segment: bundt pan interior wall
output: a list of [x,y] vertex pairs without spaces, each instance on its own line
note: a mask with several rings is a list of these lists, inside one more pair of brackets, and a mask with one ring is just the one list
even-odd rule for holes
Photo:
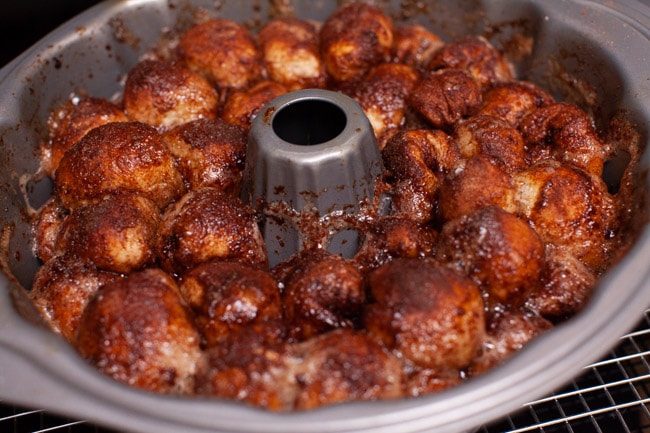
[[[602,280],[587,308],[573,319],[537,339],[504,365],[453,389],[425,397],[395,401],[345,404],[303,413],[275,414],[231,402],[174,398],[148,394],[111,381],[86,364],[64,341],[42,327],[25,294],[38,264],[32,253],[28,215],[51,193],[51,182],[31,176],[38,170],[38,143],[45,133],[47,116],[51,109],[77,91],[108,98],[120,91],[123,75],[160,37],[163,29],[187,27],[197,6],[221,16],[255,25],[284,10],[294,11],[298,17],[323,20],[340,4],[335,1],[297,1],[129,0],[103,2],[60,27],[0,71],[0,222],[4,271],[0,276],[0,400],[45,409],[126,430],[146,432],[310,432],[375,431],[408,432],[424,431],[449,432],[467,431],[519,408],[522,404],[549,393],[579,373],[582,366],[596,360],[617,343],[619,336],[633,327],[650,301],[650,230],[646,225],[649,155],[645,152],[637,174],[640,190],[638,239],[627,256]],[[650,7],[639,0],[599,1],[470,0],[451,2],[433,0],[428,2],[378,2],[396,18],[420,22],[448,41],[468,33],[489,35],[496,45],[510,48],[503,43],[533,36],[532,53],[516,63],[520,78],[532,80],[553,92],[559,98],[575,102],[592,112],[600,129],[607,127],[612,117],[622,113],[635,126],[644,147],[649,141],[650,107]]]

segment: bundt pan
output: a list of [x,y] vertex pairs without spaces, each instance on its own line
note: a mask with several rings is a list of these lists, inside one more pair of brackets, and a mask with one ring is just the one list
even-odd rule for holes
[[[335,1],[193,0],[115,0],[101,3],[57,29],[0,71],[0,219],[3,271],[0,275],[0,400],[61,413],[125,431],[144,432],[378,432],[466,432],[520,408],[525,403],[549,393],[574,377],[585,364],[596,360],[617,344],[618,338],[633,327],[650,301],[650,227],[646,224],[649,154],[645,153],[638,167],[638,237],[627,255],[601,281],[587,307],[575,317],[533,341],[503,365],[450,390],[422,397],[393,401],[349,403],[306,412],[277,414],[226,401],[179,398],[149,394],[109,380],[81,359],[68,344],[41,325],[33,307],[25,295],[39,262],[33,256],[28,217],[51,193],[51,182],[32,176],[38,170],[38,145],[45,132],[48,112],[76,91],[109,98],[120,91],[123,74],[158,40],[164,30],[187,24],[198,7],[219,15],[254,25],[286,10],[304,18],[322,20],[340,4]],[[643,148],[650,139],[650,6],[640,0],[557,1],[531,0],[483,0],[412,2],[381,0],[380,5],[395,18],[420,22],[448,41],[469,33],[484,34],[506,50],[533,37],[532,55],[521,58],[516,65],[520,78],[536,82],[559,97],[589,108],[599,127],[605,127],[614,116],[623,115],[640,135]]]

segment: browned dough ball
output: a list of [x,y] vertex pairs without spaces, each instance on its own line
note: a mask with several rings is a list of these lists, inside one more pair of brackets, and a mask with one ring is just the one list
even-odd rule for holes
[[503,170],[509,173],[521,170],[526,167],[526,153],[525,142],[518,130],[513,127],[506,121],[496,117],[485,115],[477,115],[461,121],[455,125],[452,137],[464,158],[468,158],[480,154],[487,156]]
[[488,88],[500,82],[511,81],[513,77],[513,70],[501,52],[482,36],[474,36],[459,40],[448,42],[436,51],[428,65],[429,69],[459,69],[466,70],[479,84],[480,88]]
[[205,187],[213,187],[234,194],[238,194],[241,182],[248,137],[244,129],[238,126],[230,124],[221,119],[202,119],[184,124],[164,133],[163,137],[170,151],[178,162],[178,168],[190,191]]
[[264,241],[258,226],[254,210],[236,197],[214,188],[206,187],[188,193],[169,207],[164,213],[159,234],[158,257],[162,267],[170,273],[182,273],[202,263],[214,260],[227,260],[267,267],[268,263]]
[[394,30],[395,47],[394,48],[394,61],[418,68],[422,68],[428,65],[435,52],[444,45],[443,40],[424,27],[418,24],[396,26]]
[[152,127],[139,122],[117,122],[103,125],[93,129],[78,142],[63,156],[55,180],[55,192],[68,209],[84,205],[107,192],[119,189],[126,189],[140,192],[156,203],[161,209],[184,192],[183,182],[174,160],[160,134]]
[[162,60],[143,60],[130,69],[126,79],[123,95],[123,101],[126,113],[131,119],[162,129],[168,129],[194,120],[215,117],[219,103],[217,92],[208,81],[199,74],[175,62]]
[[516,306],[522,305],[537,285],[544,263],[544,244],[534,230],[522,219],[495,206],[489,206],[448,222],[443,227],[440,233],[437,251],[437,259],[448,264],[477,282],[484,293],[489,306],[501,305]]
[[259,79],[262,73],[262,58],[255,41],[250,31],[240,23],[222,18],[218,18],[201,23],[190,28],[181,35],[178,45],[178,52],[181,58],[189,68],[207,78],[220,88],[231,89],[240,89],[248,86]]
[[234,332],[260,322],[282,320],[282,307],[278,285],[273,277],[266,271],[245,264],[234,262],[209,262],[197,266],[183,275],[180,289],[182,294],[194,312],[198,326],[205,340],[207,347],[213,346]]
[[104,124],[114,122],[123,122],[129,120],[122,109],[108,100],[101,98],[88,97],[90,98],[71,99],[50,114],[48,120],[49,140],[44,148],[42,160],[43,168],[46,174],[53,177],[64,154],[91,129]]
[[293,411],[298,389],[294,368],[299,362],[283,339],[284,330],[281,322],[262,322],[238,329],[226,335],[224,339],[206,350],[205,362],[201,363],[197,374],[196,391],[199,396],[205,396],[225,398],[276,411]]
[[437,369],[421,368],[410,366],[406,372],[404,390],[405,396],[415,397],[435,393],[460,384],[464,378],[464,374],[455,369]]
[[264,80],[244,90],[234,92],[229,95],[223,107],[222,116],[225,121],[243,128],[247,131],[250,129],[252,121],[264,105],[280,95],[287,93],[287,89],[281,84],[276,82]]
[[410,106],[433,126],[440,129],[450,128],[461,119],[476,114],[480,108],[482,100],[481,90],[475,79],[466,71],[458,69],[445,69],[425,75],[414,88],[409,99]]
[[495,205],[509,212],[516,212],[518,208],[515,199],[516,189],[511,176],[494,163],[491,159],[484,155],[479,155],[460,161],[446,176],[440,188],[438,199],[438,217],[444,222],[475,211],[486,206]]
[[491,319],[487,330],[487,334],[481,348],[481,353],[472,363],[469,369],[471,375],[476,376],[502,363],[519,351],[534,338],[552,328],[552,323],[531,311],[516,309],[506,311]]
[[341,257],[323,250],[303,250],[282,266],[291,266],[282,282],[283,286],[283,303],[285,320],[289,329],[289,336],[298,340],[304,340],[336,328],[351,328],[356,326],[361,309],[366,300],[363,276],[356,267]]
[[597,276],[575,257],[562,249],[547,246],[546,265],[540,278],[540,284],[531,294],[526,303],[527,307],[555,323],[566,320],[582,310],[589,299],[597,282]]
[[324,64],[320,57],[319,48],[318,28],[315,23],[291,17],[271,20],[263,26],[258,35],[258,39],[269,78],[283,85],[290,91],[309,88],[324,88],[328,82]]
[[376,339],[420,367],[441,370],[465,368],[476,355],[485,333],[484,306],[480,290],[472,280],[449,268],[427,259],[401,259],[396,259],[368,274],[368,282],[373,303],[367,305],[364,316],[364,322],[369,333]]
[[120,382],[147,390],[167,394],[190,394],[194,387],[194,378],[201,355],[200,337],[188,308],[179,294],[177,285],[169,275],[158,269],[149,269],[134,273],[123,279],[107,284],[91,298],[80,320],[76,342],[76,347],[80,354],[103,373]]
[[51,259],[37,270],[29,296],[41,313],[52,330],[61,334],[69,343],[74,343],[80,318],[89,300],[103,285],[121,278],[119,274],[111,273],[97,269],[93,264],[71,254],[64,254]]
[[354,2],[339,8],[327,18],[320,29],[320,54],[329,75],[337,81],[354,81],[359,79],[373,66],[383,62],[389,61],[394,39],[392,20],[379,7],[360,2]]
[[32,222],[32,234],[35,240],[35,251],[36,255],[41,261],[46,262],[55,256],[56,243],[62,222],[69,213],[69,212],[62,204],[56,195],[52,195],[43,205],[38,211]]
[[361,244],[353,259],[355,264],[365,273],[375,269],[387,263],[396,258],[419,258],[428,257],[433,255],[438,234],[430,225],[418,223],[406,217],[395,215],[387,215],[379,218],[361,230]]
[[398,398],[403,396],[401,363],[398,358],[386,351],[384,347],[362,332],[348,329],[340,329],[309,339],[296,347],[297,356],[301,361],[296,367],[296,378],[299,389],[294,408],[304,410],[348,401]]
[[381,153],[383,161],[393,187],[392,196],[392,205],[394,214],[405,216],[419,223],[426,223],[432,219],[435,211],[436,197],[442,181],[442,174],[448,169],[452,168],[460,156],[458,150],[455,146],[443,132],[436,130],[417,129],[400,132],[390,138]]
[[402,126],[405,120],[405,112],[409,95],[419,79],[419,73],[412,67],[406,65],[394,63],[383,63],[372,68],[364,78],[353,90],[352,96],[360,105],[368,119],[379,142],[380,149],[383,148],[388,137],[396,132],[398,128]]
[[606,268],[615,254],[615,235],[619,231],[615,200],[608,192],[603,180],[572,166],[551,160],[545,160],[514,176],[516,188],[516,199],[519,214],[528,219],[531,225],[539,234],[543,241],[564,249],[587,265],[593,271],[598,273]]
[[553,103],[553,98],[545,91],[531,82],[521,81],[513,81],[509,82],[498,83],[484,92],[483,97],[483,104],[478,114],[488,115],[501,118],[514,127],[518,127],[521,120],[527,115],[539,108],[547,106]]
[[537,109],[522,119],[519,127],[525,139],[531,146],[533,155],[541,154],[535,159],[540,159],[548,154],[559,161],[576,166],[596,176],[601,176],[608,151],[607,144],[600,140],[597,134],[592,120],[584,111],[573,105],[566,103],[557,103]]
[[116,191],[76,208],[64,219],[57,237],[55,252],[59,254],[70,252],[93,263],[100,269],[122,273],[128,273],[153,264],[155,257],[155,248],[160,220],[160,213],[155,203],[139,193],[126,190],[116,190]]

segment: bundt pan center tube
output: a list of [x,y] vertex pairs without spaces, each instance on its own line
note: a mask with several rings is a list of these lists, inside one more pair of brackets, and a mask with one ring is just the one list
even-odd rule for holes
[[[341,3],[334,1],[262,2],[258,0],[224,1],[112,0],[100,4],[64,24],[0,71],[0,193],[4,272],[0,274],[0,397],[4,402],[43,409],[112,427],[121,431],[278,433],[337,432],[421,432],[454,433],[471,431],[557,389],[581,372],[581,367],[600,358],[636,324],[650,303],[650,230],[644,217],[635,243],[625,257],[603,277],[586,307],[573,318],[536,339],[504,364],[454,388],[426,396],[398,400],[342,404],[316,410],[277,414],[225,400],[172,397],[147,393],[109,379],[79,357],[69,344],[39,323],[39,316],[26,295],[39,264],[34,256],[29,215],[52,194],[52,182],[34,175],[39,172],[39,148],[50,112],[75,93],[110,98],[122,91],[123,77],[169,29],[183,29],[201,12],[249,23],[263,22],[281,12],[320,22]],[[647,84],[650,67],[650,6],[639,0],[558,1],[529,0],[464,1],[454,2],[380,2],[391,16],[425,26],[450,41],[469,34],[520,42],[532,52],[514,59],[518,77],[533,82],[557,94],[558,98],[589,107],[599,130],[606,130],[613,117],[622,112],[639,134],[642,149],[649,143],[650,89]],[[338,141],[356,121],[344,104],[318,96],[302,108],[301,98],[274,102],[279,109],[256,121],[267,123],[252,136],[261,156],[249,155],[250,163],[258,166],[246,175],[258,178],[259,166],[280,153],[275,150],[264,156],[262,136],[307,153]],[[365,209],[358,204],[378,194],[372,182],[379,169],[370,155],[356,158],[369,158],[354,175],[365,177],[361,191],[347,192],[353,205],[343,208],[324,203],[314,218],[350,213],[356,219]],[[245,194],[262,205],[285,200],[304,200],[314,205],[313,193],[325,197],[330,185],[309,186],[307,197],[286,190],[293,180],[275,180],[271,190],[254,187]],[[293,110],[315,113],[333,120],[326,131],[312,131],[312,139],[290,126],[282,117],[294,118]],[[647,217],[650,155],[645,151],[638,166],[639,214]],[[353,145],[373,138],[354,132]],[[278,248],[277,260],[289,252]],[[301,213],[305,203],[291,205]],[[351,245],[354,241],[343,239],[338,245]],[[297,236],[291,249],[301,248]],[[268,196],[284,189],[285,196]],[[344,123],[338,109],[347,117]]]
[[378,146],[369,122],[358,103],[342,93],[318,89],[308,89],[288,93],[276,98],[263,107],[253,122],[249,138],[241,197],[263,214],[262,228],[271,267],[304,248],[320,247],[350,259],[358,250],[358,234],[354,228],[354,220],[363,217],[363,213],[371,214],[382,213],[388,207],[385,200],[375,199],[375,184],[382,174],[382,164]]

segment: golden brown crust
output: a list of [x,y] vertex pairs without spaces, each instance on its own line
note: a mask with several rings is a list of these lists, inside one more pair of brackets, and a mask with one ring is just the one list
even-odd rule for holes
[[280,95],[284,94],[288,91],[282,84],[272,81],[264,80],[244,90],[234,92],[229,95],[223,107],[222,116],[225,121],[243,128],[247,131],[250,129],[252,121],[264,105]]
[[109,191],[120,189],[138,191],[145,195],[162,208],[182,193],[184,189],[182,179],[174,161],[161,136],[153,127],[137,122],[117,122],[103,125],[93,129],[71,148],[63,157],[55,178],[55,191],[67,209],[81,206]]
[[459,40],[448,42],[435,52],[428,66],[431,70],[444,69],[459,69],[466,70],[477,82],[481,88],[488,88],[500,82],[511,81],[514,76],[510,65],[499,50],[482,36],[475,36]]
[[479,114],[456,124],[453,131],[452,138],[465,159],[480,154],[487,156],[503,170],[509,173],[521,170],[526,167],[526,149],[525,142],[519,131],[504,120],[497,117]]
[[201,363],[197,374],[196,391],[198,395],[226,398],[277,411],[293,410],[297,392],[297,384],[294,367],[299,360],[292,354],[292,350],[283,342],[283,326],[277,322],[254,323],[227,335],[225,339],[206,351],[205,362]]
[[531,294],[526,303],[528,308],[539,313],[543,317],[555,323],[566,320],[582,310],[589,299],[597,282],[597,276],[575,257],[564,250],[551,247],[547,247],[546,264],[540,278],[540,284]]
[[55,256],[56,243],[62,222],[70,212],[62,205],[56,194],[48,199],[38,211],[32,222],[32,233],[35,239],[35,251],[36,255],[41,261],[46,262]]
[[492,318],[484,341],[481,348],[481,353],[472,363],[469,370],[471,376],[476,376],[502,363],[521,349],[534,338],[552,328],[552,323],[531,311],[515,309],[506,311]]
[[515,200],[516,189],[511,176],[496,165],[493,160],[484,155],[478,155],[465,160],[461,160],[446,176],[440,188],[438,203],[438,217],[443,222],[456,218],[487,206],[497,206],[509,212],[517,212],[517,204]]
[[354,2],[339,8],[326,19],[320,31],[320,54],[329,75],[336,81],[354,81],[359,79],[373,66],[389,60],[393,44],[393,27],[392,20],[380,8],[361,2]]
[[264,241],[258,226],[255,214],[252,208],[243,204],[239,198],[210,187],[205,187],[188,193],[167,209],[163,215],[157,247],[159,261],[162,267],[170,273],[183,273],[199,264],[214,260],[227,260],[268,267],[268,261]]
[[537,109],[523,119],[519,127],[525,139],[533,148],[533,155],[539,153],[543,156],[548,153],[554,158],[564,163],[571,164],[597,176],[602,176],[604,163],[608,154],[608,150],[605,143],[601,141],[597,134],[592,121],[584,111],[573,105],[566,103],[557,103]]
[[130,69],[126,79],[123,95],[123,101],[126,113],[131,120],[142,122],[161,129],[168,129],[198,119],[215,117],[219,103],[217,92],[208,81],[198,74],[176,62],[161,60],[143,60]]
[[309,88],[324,88],[328,82],[324,64],[321,60],[319,52],[319,38],[317,26],[311,22],[291,17],[270,20],[258,33],[258,40],[269,78],[283,85],[290,91]]
[[291,261],[292,269],[281,282],[283,286],[283,303],[285,320],[289,329],[289,336],[298,340],[303,340],[336,328],[352,328],[358,326],[357,322],[362,306],[365,302],[365,288],[363,284],[363,276],[356,267],[339,256],[320,250],[299,252],[297,257]]
[[460,69],[446,69],[424,75],[412,92],[409,100],[410,106],[434,127],[442,129],[449,128],[459,120],[476,114],[480,108],[482,101],[481,91],[479,85],[469,73]]
[[53,177],[64,154],[91,129],[104,124],[114,122],[123,122],[129,120],[121,108],[106,99],[91,97],[77,100],[73,99],[69,100],[59,108],[53,111],[48,119],[49,134],[50,138],[46,147],[46,154],[50,156],[43,159],[43,166],[45,173]]
[[208,348],[227,338],[230,334],[259,322],[282,320],[282,308],[278,284],[268,272],[245,264],[234,262],[208,262],[195,267],[183,275],[180,285],[180,291],[194,312],[198,326]]
[[422,68],[427,66],[435,52],[444,45],[444,41],[424,27],[416,23],[411,25],[399,25],[394,27],[394,59],[397,63],[401,63],[418,68]]
[[527,219],[545,243],[549,243],[566,250],[587,265],[592,271],[599,273],[609,266],[616,240],[611,235],[619,231],[615,203],[602,179],[589,174],[575,167],[550,160],[546,160],[518,173],[514,178],[516,186],[516,199],[518,207],[518,213]]
[[180,297],[177,286],[171,277],[157,268],[130,274],[127,278],[107,284],[91,298],[80,320],[76,341],[76,347],[80,354],[104,373],[118,381],[147,390],[161,393],[186,394],[192,391],[194,384],[194,376],[201,353],[199,345],[200,337],[188,309]]
[[368,118],[379,142],[380,150],[384,146],[388,137],[402,126],[405,120],[405,112],[409,95],[419,79],[419,73],[413,68],[406,65],[394,63],[382,63],[370,69],[363,79],[354,89],[352,96],[359,104]]
[[93,264],[71,254],[64,254],[51,259],[38,269],[29,296],[53,330],[59,333],[70,343],[74,342],[79,321],[89,299],[104,285],[122,277],[117,274],[108,272],[97,269]]
[[258,80],[262,73],[262,61],[260,53],[252,34],[247,28],[237,22],[220,18],[216,18],[191,27],[181,36],[178,46],[178,52],[180,57],[189,68],[207,78],[219,88],[232,89],[241,89]]
[[128,273],[153,264],[155,257],[154,251],[160,222],[160,213],[154,202],[136,192],[125,190],[117,190],[94,200],[88,204],[73,209],[61,225],[55,244],[55,254],[70,252],[93,263],[100,269],[121,273]]
[[297,366],[296,378],[299,388],[295,404],[296,409],[310,409],[347,401],[395,398],[403,396],[401,364],[397,358],[389,353],[382,346],[362,332],[346,329],[340,329],[318,336],[300,344],[297,349],[302,362]]
[[530,82],[522,81],[514,81],[510,82],[498,83],[483,93],[483,104],[479,113],[501,118],[505,120],[513,126],[518,127],[521,120],[527,115],[539,108],[547,106],[553,103],[553,98],[544,90]]
[[404,392],[406,396],[415,397],[429,394],[441,391],[452,387],[458,385],[462,382],[462,374],[456,370],[446,370],[440,371],[433,369],[419,368],[415,368],[406,373]]
[[522,219],[495,206],[481,208],[474,212],[448,222],[441,229],[436,257],[474,279],[481,288],[489,307],[497,305],[518,306],[522,305],[537,285],[544,263],[544,245],[535,231]]
[[418,223],[408,218],[396,215],[388,215],[379,218],[363,228],[362,233],[361,245],[353,260],[364,274],[387,263],[396,258],[420,258],[433,256],[438,234],[432,227],[426,224]]
[[420,223],[429,222],[434,217],[436,197],[442,180],[443,171],[452,168],[460,155],[458,150],[442,131],[419,129],[400,132],[390,138],[381,153],[383,162],[389,176],[390,181],[393,185],[392,210],[394,214],[402,215]]
[[440,370],[465,368],[476,355],[485,333],[484,306],[480,291],[474,281],[450,269],[427,259],[396,259],[369,274],[369,286],[373,302],[367,305],[364,315],[364,323],[371,336],[420,367]]
[[163,137],[170,151],[177,161],[179,170],[189,190],[194,190],[204,187],[213,187],[235,195],[239,192],[248,138],[244,129],[238,126],[230,124],[221,119],[202,119],[184,124],[164,133]]

